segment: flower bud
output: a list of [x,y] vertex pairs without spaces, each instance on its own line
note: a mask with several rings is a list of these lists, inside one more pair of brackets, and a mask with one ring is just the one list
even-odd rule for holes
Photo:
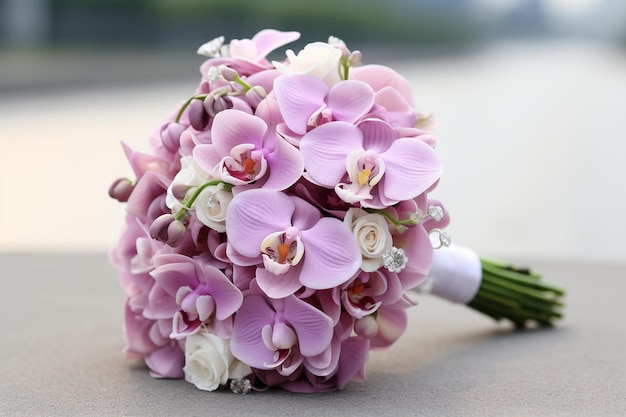
[[171,122],[164,125],[161,130],[160,134],[161,140],[164,146],[169,152],[173,153],[177,152],[180,146],[180,138],[182,134],[185,130],[185,127],[179,123]]
[[211,117],[215,117],[216,114],[224,110],[232,108],[232,103],[229,98],[219,95],[211,94],[207,96],[203,103],[204,107],[204,111]]
[[355,333],[365,338],[370,339],[374,338],[378,333],[379,328],[375,318],[371,315],[367,315],[355,321],[354,327]]
[[252,108],[256,108],[262,100],[264,100],[267,96],[265,89],[261,86],[254,86],[247,91],[245,95],[248,103]]
[[218,67],[218,71],[222,78],[226,80],[231,82],[236,80],[239,76],[236,70],[233,69],[225,65],[221,65]]
[[134,188],[134,186],[131,181],[127,178],[119,178],[113,182],[109,188],[108,193],[110,197],[119,201],[120,202],[127,202]]
[[151,225],[149,230],[152,238],[163,242],[173,247],[177,247],[182,241],[185,235],[186,229],[183,223],[175,218],[172,214],[164,214],[155,219]]
[[190,123],[193,128],[199,131],[201,131],[205,129],[209,123],[209,116],[206,111],[202,100],[194,99],[189,105],[187,110]]
[[351,52],[348,58],[348,64],[352,66],[360,65],[362,57],[362,53],[359,50]]
[[183,201],[186,197],[189,187],[185,184],[179,183],[175,183],[177,184],[172,184],[171,189],[172,195],[179,201]]

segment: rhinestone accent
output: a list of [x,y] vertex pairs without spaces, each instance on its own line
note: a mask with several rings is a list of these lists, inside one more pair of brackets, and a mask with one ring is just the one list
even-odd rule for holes
[[442,220],[444,213],[443,208],[440,206],[434,205],[430,205],[427,212],[430,217],[434,220],[438,222]]
[[437,228],[433,228],[429,233],[429,236],[434,249],[438,249],[442,247],[449,247],[452,242],[451,236],[447,233]]
[[448,233],[444,232],[441,232],[439,238],[442,246],[447,247],[448,247],[451,245],[452,241],[451,237]]
[[403,249],[401,248],[392,247],[382,255],[383,265],[388,271],[393,272],[399,272],[404,269],[408,261],[408,259]]
[[230,387],[231,391],[237,394],[247,394],[252,389],[252,385],[249,379],[244,378],[242,379],[234,379],[230,381]]
[[220,36],[204,44],[197,49],[197,54],[206,56],[210,58],[220,57],[221,53],[220,53],[225,40],[224,36]]

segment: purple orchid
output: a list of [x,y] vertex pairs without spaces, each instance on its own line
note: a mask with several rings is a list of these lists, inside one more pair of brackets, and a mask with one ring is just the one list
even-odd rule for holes
[[[200,47],[198,53],[203,55],[214,56],[215,58],[207,60],[201,67],[201,73],[206,74],[211,66],[227,65],[238,71],[242,75],[248,75],[272,68],[272,64],[266,58],[272,51],[296,40],[300,37],[300,33],[294,31],[286,32],[270,29],[266,29],[260,31],[250,39],[233,39],[227,47],[222,47],[223,38],[214,40]],[[226,56],[220,57],[225,50]]]
[[305,134],[310,130],[322,124],[332,121],[342,121],[354,123],[367,114],[374,104],[374,93],[371,87],[364,82],[355,80],[342,81],[330,87],[322,80],[315,77],[304,75],[289,74],[276,78],[274,85],[274,92],[287,127],[294,133],[301,136]]
[[333,335],[332,320],[320,310],[292,295],[281,299],[269,299],[259,291],[251,290],[244,298],[242,305],[235,317],[231,342],[231,350],[235,357],[254,368],[263,369],[280,369],[284,376],[293,373],[302,362],[304,357],[314,357],[321,354],[330,346]]
[[402,298],[404,292],[401,285],[400,279],[396,273],[390,272],[383,268],[372,272],[368,272],[362,271],[351,281],[343,286],[341,294],[341,301],[343,306],[349,314],[357,319],[360,319],[367,315],[372,314],[383,304],[387,305],[395,303]]
[[235,185],[244,185],[256,183],[266,188],[282,190],[294,184],[301,176],[304,165],[302,157],[296,148],[277,135],[272,120],[277,113],[271,108],[273,105],[271,100],[264,100],[259,106],[256,116],[235,110],[224,110],[215,116],[211,130],[212,144],[197,145],[192,154],[199,165],[207,172],[214,172],[225,182]]
[[372,87],[375,93],[375,101],[377,109],[375,116],[380,117],[395,127],[415,127],[418,120],[418,115],[414,108],[414,101],[411,87],[408,81],[394,70],[388,67],[380,65],[364,65],[352,69],[351,74],[351,79],[363,81]]
[[265,383],[269,385],[279,385],[284,389],[288,391],[300,393],[314,393],[335,391],[343,389],[349,381],[361,381],[365,380],[365,368],[368,356],[369,346],[369,340],[359,337],[350,337],[342,342],[341,347],[338,364],[332,373],[326,376],[319,376],[303,368],[297,378],[290,377],[288,378],[282,376],[273,371],[265,371],[255,370],[255,374]]
[[340,198],[349,203],[359,203],[362,207],[383,208],[414,198],[427,190],[438,181],[442,171],[442,165],[438,156],[432,147],[417,138],[398,138],[395,130],[386,122],[376,119],[368,119],[356,126],[350,123],[339,121],[327,123],[312,130],[303,137],[300,143],[300,149],[305,161],[306,174],[310,180],[322,186],[335,189]]
[[[226,232],[229,237],[228,244],[237,254],[253,259],[262,259],[266,269],[276,275],[285,275],[298,265],[299,274],[286,275],[288,281],[298,279],[300,284],[315,289],[328,289],[342,284],[352,277],[361,263],[361,254],[356,241],[350,230],[338,219],[321,216],[319,210],[299,197],[289,196],[281,192],[263,189],[254,189],[239,194],[233,199],[228,208],[226,226]],[[280,280],[275,280],[274,285],[283,285]]]
[[230,324],[229,320],[242,303],[243,296],[240,292],[221,271],[207,263],[201,263],[184,255],[173,254],[158,256],[155,260],[156,268],[150,273],[156,282],[150,294],[150,305],[146,312],[157,318],[172,317],[172,338],[181,339],[198,331],[202,323],[208,323],[214,332],[221,337],[228,337],[230,332]]

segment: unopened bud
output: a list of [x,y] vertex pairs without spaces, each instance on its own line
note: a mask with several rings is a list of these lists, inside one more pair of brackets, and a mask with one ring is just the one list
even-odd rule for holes
[[232,108],[232,101],[227,97],[222,96],[218,95],[211,94],[207,96],[203,103],[204,109],[208,116],[213,117],[218,113],[224,110]]
[[161,130],[160,134],[162,142],[164,146],[169,152],[173,153],[177,152],[180,146],[180,140],[181,134],[185,131],[185,127],[179,123],[171,122],[164,125]]
[[176,183],[178,184],[173,184],[171,188],[172,194],[177,200],[182,201],[184,200],[189,189],[187,185],[180,183]]
[[245,95],[248,103],[252,108],[256,108],[262,100],[264,100],[267,96],[265,89],[261,86],[254,86],[248,90]]
[[113,182],[109,188],[108,193],[110,197],[119,201],[120,202],[127,202],[134,188],[133,183],[127,178],[119,178]]
[[355,66],[360,64],[362,59],[362,54],[359,50],[351,52],[348,58],[348,64],[352,66]]
[[149,229],[151,237],[156,240],[162,241],[172,247],[178,246],[182,241],[185,235],[186,229],[183,223],[175,218],[172,214],[163,214],[153,221]]
[[225,65],[220,65],[218,68],[219,73],[223,79],[224,79],[231,82],[236,80],[239,76],[239,75],[236,70],[233,69]]
[[371,315],[367,315],[355,321],[354,328],[355,333],[365,338],[370,339],[374,338],[378,333],[379,329],[378,324],[375,318]]
[[195,99],[190,102],[188,109],[188,115],[191,126],[198,131],[202,131],[206,128],[209,123],[209,116],[206,111],[202,100]]

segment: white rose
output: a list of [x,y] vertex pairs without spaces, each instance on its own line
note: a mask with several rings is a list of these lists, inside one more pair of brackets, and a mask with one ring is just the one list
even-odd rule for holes
[[347,211],[344,222],[352,231],[359,245],[362,255],[362,260],[361,269],[366,272],[373,272],[380,268],[383,264],[382,255],[392,247],[392,237],[386,219],[382,215],[374,213],[369,213],[364,210],[357,208],[352,208]]
[[342,55],[340,49],[334,47],[327,43],[319,42],[307,44],[297,55],[291,50],[287,50],[286,53],[288,60],[288,64],[274,63],[277,68],[286,73],[302,74],[307,75],[321,79],[331,86],[341,81],[339,74],[340,59]]
[[191,383],[201,390],[211,391],[216,390],[219,386],[227,383],[229,379],[239,379],[244,377],[251,373],[251,369],[232,355],[229,345],[229,340],[225,340],[207,331],[204,327],[200,332],[187,336],[185,344],[185,365],[183,369],[186,381]]
[[181,158],[181,169],[176,175],[168,188],[166,196],[166,204],[174,213],[184,207],[180,199],[180,192],[175,188],[180,188],[185,189],[191,187],[199,186],[210,179],[211,175],[205,172],[196,162],[192,156],[185,156]]
[[229,204],[233,198],[232,192],[223,190],[224,184],[220,184],[213,186],[209,186],[202,190],[195,201],[193,207],[200,222],[212,229],[222,233],[226,231],[225,225],[226,213]]

